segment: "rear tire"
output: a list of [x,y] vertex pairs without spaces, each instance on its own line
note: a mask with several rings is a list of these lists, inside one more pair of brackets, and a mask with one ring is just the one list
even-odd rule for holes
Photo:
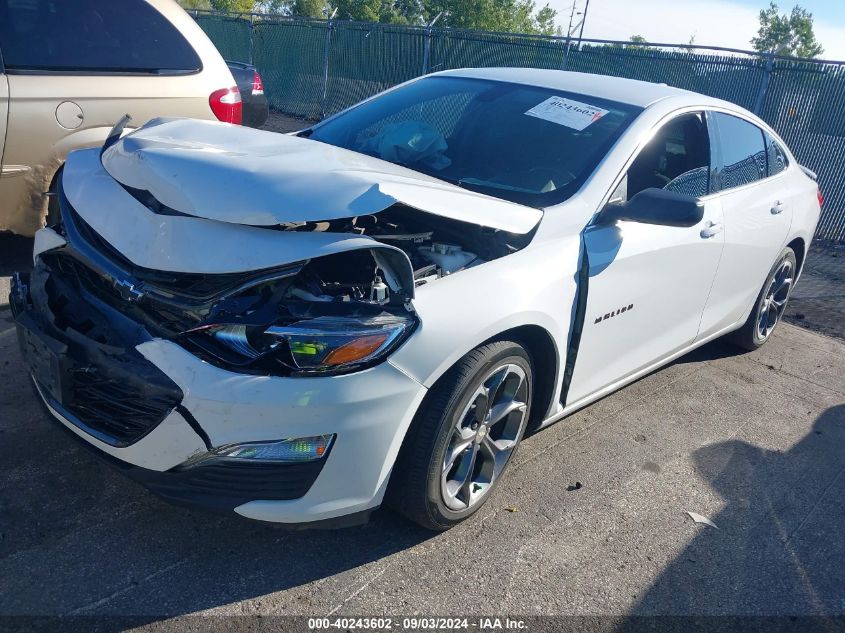
[[515,341],[501,340],[478,347],[465,356],[434,385],[415,416],[396,461],[386,496],[386,503],[404,516],[428,529],[441,531],[456,525],[476,512],[487,500],[503,474],[523,435],[529,418],[533,383],[531,356]]
[[731,342],[744,349],[752,351],[762,346],[770,337],[775,327],[781,320],[786,308],[797,273],[797,261],[795,253],[791,248],[786,247],[767,277],[759,293],[753,309],[744,325],[738,330],[730,335]]

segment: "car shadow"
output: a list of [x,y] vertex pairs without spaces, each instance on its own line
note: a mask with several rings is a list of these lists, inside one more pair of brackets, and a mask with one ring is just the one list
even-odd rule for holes
[[733,357],[743,355],[749,352],[733,344],[722,337],[708,343],[699,347],[675,360],[672,364],[678,365],[689,364],[694,364]]
[[[698,475],[722,497],[724,509],[709,518],[718,528],[696,524],[696,535],[659,576],[634,607],[633,616],[659,616],[661,631],[717,630],[770,630],[811,631],[839,630],[845,614],[842,563],[845,559],[845,539],[841,538],[845,509],[845,405],[836,405],[818,416],[810,431],[786,452],[771,450],[735,439],[705,446],[692,453]],[[634,618],[618,627],[619,632],[630,633],[658,623],[651,618]],[[747,616],[781,616],[780,620],[749,620]],[[810,613],[819,617],[788,619],[790,615]],[[671,619],[666,615],[699,617]],[[772,421],[775,426],[778,413],[772,410]]]

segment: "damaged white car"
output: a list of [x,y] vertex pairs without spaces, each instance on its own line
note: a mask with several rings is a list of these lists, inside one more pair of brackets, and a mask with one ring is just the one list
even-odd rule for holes
[[192,120],[156,120],[122,137],[118,128],[103,149],[72,152],[59,186],[61,220],[36,235],[33,272],[15,276],[11,300],[24,355],[43,401],[63,425],[132,477],[169,500],[281,523],[356,522],[384,502],[428,528],[445,529],[473,514],[490,496],[526,432],[541,428],[723,333],[750,349],[765,343],[783,313],[819,219],[821,196],[812,173],[799,166],[780,138],[761,120],[732,104],[673,88],[628,80],[547,70],[489,69],[442,72],[401,85],[292,136]]

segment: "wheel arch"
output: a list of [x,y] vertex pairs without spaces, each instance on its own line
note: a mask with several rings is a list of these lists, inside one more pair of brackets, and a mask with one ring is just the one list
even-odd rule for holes
[[512,340],[522,345],[528,353],[532,362],[534,373],[534,381],[531,402],[531,415],[529,419],[527,432],[535,431],[545,418],[553,402],[556,390],[558,371],[560,366],[559,355],[555,341],[550,332],[541,326],[528,324],[514,327],[488,339],[481,344],[485,344],[500,340]]
[[429,388],[428,392],[419,406],[418,411],[424,407],[427,399],[437,385],[451,376],[452,371],[465,356],[478,347],[502,340],[511,340],[523,346],[531,359],[534,372],[534,381],[528,432],[535,430],[545,418],[554,401],[561,362],[558,347],[551,332],[538,324],[523,324],[509,328],[478,342],[468,349],[440,372]]
[[802,271],[806,253],[806,243],[802,237],[796,237],[786,245],[791,249],[795,252],[797,263],[798,272],[800,276]]

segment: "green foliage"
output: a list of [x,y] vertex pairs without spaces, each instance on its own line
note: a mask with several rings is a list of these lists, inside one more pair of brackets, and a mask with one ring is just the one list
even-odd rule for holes
[[328,4],[326,0],[294,0],[291,9],[291,14],[298,16],[323,19],[327,18],[328,14]]
[[429,21],[442,12],[438,25],[461,28],[503,32],[555,34],[561,32],[555,24],[556,11],[547,4],[537,11],[535,3],[531,0],[423,0],[423,20]]
[[255,0],[254,7],[256,13],[281,14],[287,15],[291,13],[291,8],[294,3],[293,0]]
[[294,15],[313,17],[326,17],[325,9],[330,3],[332,11],[337,8],[336,19],[401,24],[427,24],[440,14],[436,26],[452,27],[491,31],[543,34],[552,35],[561,33],[555,21],[558,13],[547,4],[538,10],[533,0],[336,0],[329,2],[325,0],[294,0],[289,11]]
[[254,0],[210,0],[211,8],[218,11],[222,11],[234,13],[248,13],[253,12],[255,3]]
[[236,13],[260,12],[265,13],[280,13],[306,17],[324,19],[337,8],[336,19],[401,24],[427,25],[440,13],[437,26],[452,27],[490,31],[552,35],[561,35],[561,28],[556,24],[557,12],[546,3],[538,9],[533,0],[178,0],[182,6],[189,9],[208,9]]
[[188,10],[211,10],[211,5],[209,0],[178,0],[179,5]]
[[[391,23],[412,23],[414,18],[419,18],[419,8],[410,3],[397,4],[389,0],[335,0],[332,4],[337,10],[336,18],[363,21]],[[408,11],[413,15],[407,15],[402,11]]]
[[562,35],[562,29],[555,21],[558,13],[547,4],[537,12],[534,18],[535,32],[544,35]]
[[630,50],[641,50],[648,47],[642,44],[647,44],[647,40],[642,36],[638,34],[633,34],[635,35],[630,36],[629,40],[632,44],[614,44],[608,45],[612,48],[620,48]]
[[778,6],[775,2],[771,2],[769,8],[760,11],[759,17],[760,25],[757,36],[751,39],[751,43],[755,51],[810,58],[818,57],[825,50],[816,40],[813,30],[813,18],[811,13],[796,4],[789,15],[780,14]]

